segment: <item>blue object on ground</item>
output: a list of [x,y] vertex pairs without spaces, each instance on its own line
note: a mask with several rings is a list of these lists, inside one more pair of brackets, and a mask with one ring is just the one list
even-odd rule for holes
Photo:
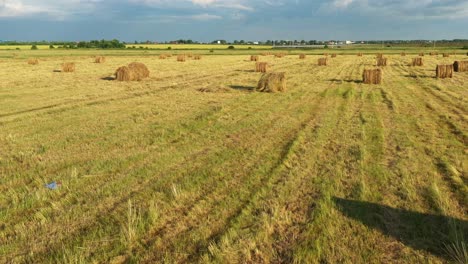
[[59,184],[56,182],[51,182],[53,183],[46,184],[46,186],[48,189],[55,190],[58,188]]

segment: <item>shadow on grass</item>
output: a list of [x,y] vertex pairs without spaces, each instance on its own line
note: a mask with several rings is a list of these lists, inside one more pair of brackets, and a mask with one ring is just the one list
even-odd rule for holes
[[254,91],[255,89],[255,87],[251,86],[234,85],[233,85],[230,85],[229,87],[236,90],[243,91]]
[[329,79],[328,81],[332,82],[336,82],[336,83],[340,84],[344,82],[351,83],[363,83],[363,81],[361,80],[347,80],[339,79],[333,78],[335,79]]
[[463,236],[468,234],[468,221],[445,216],[428,214],[394,208],[373,203],[345,199],[334,197],[333,199],[338,209],[346,216],[359,221],[367,226],[378,230],[384,234],[391,236],[408,246],[417,250],[424,250],[430,253],[448,260],[452,261],[455,256],[447,254],[447,247],[456,243],[465,243]]
[[112,77],[108,76],[110,77],[105,77],[101,78],[101,80],[112,81],[116,79],[115,77]]

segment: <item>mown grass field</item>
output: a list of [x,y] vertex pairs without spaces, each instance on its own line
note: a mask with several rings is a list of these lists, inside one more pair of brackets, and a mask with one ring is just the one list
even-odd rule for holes
[[[468,233],[468,138],[468,73],[456,73],[453,79],[435,80],[435,64],[452,63],[467,56],[424,56],[424,67],[409,67],[412,56],[387,55],[390,65],[384,68],[384,84],[367,86],[360,82],[363,69],[375,67],[375,56],[339,56],[330,60],[330,67],[317,67],[318,54],[303,60],[294,55],[283,58],[262,55],[259,60],[271,62],[271,71],[286,71],[288,92],[272,94],[252,92],[260,76],[246,55],[206,56],[200,61],[176,62],[175,56],[163,61],[150,54],[108,56],[105,64],[94,64],[91,55],[81,52],[64,56],[40,56],[39,66],[26,64],[27,54],[2,56],[0,64],[0,263],[449,263],[466,253],[461,252]],[[146,63],[152,76],[142,82],[119,82],[108,80],[116,68],[134,61]],[[65,61],[76,62],[76,73],[53,72]],[[44,185],[53,181],[62,183],[58,190],[49,190]]]

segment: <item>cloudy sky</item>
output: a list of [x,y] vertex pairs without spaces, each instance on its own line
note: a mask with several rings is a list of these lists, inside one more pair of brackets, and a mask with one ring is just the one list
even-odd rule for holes
[[468,38],[468,0],[0,0],[0,40],[65,40],[118,39],[127,41],[140,40],[162,41],[182,38],[203,41],[218,39],[232,40],[236,39],[255,40],[280,39],[315,39],[319,40],[338,39],[441,39]]

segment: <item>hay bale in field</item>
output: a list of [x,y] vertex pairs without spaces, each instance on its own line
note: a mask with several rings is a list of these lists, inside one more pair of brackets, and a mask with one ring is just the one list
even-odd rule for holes
[[268,64],[265,62],[258,62],[256,63],[255,72],[259,72],[266,73],[267,71]]
[[363,55],[363,53],[358,53],[357,56],[362,57]]
[[451,56],[447,53],[443,53],[443,57],[449,57]]
[[31,65],[38,65],[39,63],[38,59],[28,59],[28,64]]
[[327,66],[328,60],[327,58],[319,58],[318,61],[318,66]]
[[468,70],[468,61],[455,61],[453,65],[454,67],[454,71],[457,72],[467,72]]
[[278,58],[282,58],[286,55],[282,53],[278,53],[280,54],[275,54],[275,57]]
[[251,61],[258,61],[259,60],[259,56],[255,55],[251,55],[250,60]]
[[453,76],[454,65],[450,64],[452,65],[437,65],[436,70],[436,77],[439,78],[452,78]]
[[423,59],[421,58],[413,58],[412,62],[412,66],[423,66]]
[[75,63],[69,62],[67,62],[62,64],[62,72],[74,72],[75,70]]
[[165,54],[166,57],[169,58],[173,56],[173,55],[169,53],[170,54]]
[[425,54],[423,53],[419,53],[420,58],[421,57],[425,56]]
[[192,58],[193,56],[194,55],[190,53],[186,56],[189,58]]
[[383,54],[382,53],[378,53],[377,55],[376,53],[376,58],[379,59],[379,58],[383,58]]
[[95,63],[105,63],[106,59],[104,56],[99,56],[95,57]]
[[306,59],[306,54],[300,54],[299,57],[299,59]]
[[383,71],[380,69],[369,69],[371,70],[365,69],[363,73],[363,83],[368,84],[381,84],[382,80]]
[[166,55],[160,55],[159,58],[161,60],[163,60],[167,58]]
[[201,60],[201,55],[194,55],[193,58],[195,60]]
[[262,75],[258,83],[256,90],[260,92],[285,92],[286,90],[286,76],[284,72],[279,72],[281,73],[267,73]]
[[336,58],[337,56],[337,54],[332,54],[331,56],[332,58]]
[[127,65],[129,66],[124,66],[117,69],[115,73],[116,79],[118,81],[139,81],[145,78],[149,77],[150,72],[147,67],[142,63],[134,62]]
[[382,58],[378,58],[377,61],[377,66],[387,66],[387,58],[380,57]]
[[180,62],[185,62],[186,60],[186,59],[185,55],[178,55],[177,57],[177,61]]
[[328,57],[329,54],[327,53],[323,53],[323,56]]
[[436,52],[430,52],[429,55],[432,56],[436,56],[439,54]]
[[406,56],[406,54],[407,53],[403,52],[402,51],[401,56]]

